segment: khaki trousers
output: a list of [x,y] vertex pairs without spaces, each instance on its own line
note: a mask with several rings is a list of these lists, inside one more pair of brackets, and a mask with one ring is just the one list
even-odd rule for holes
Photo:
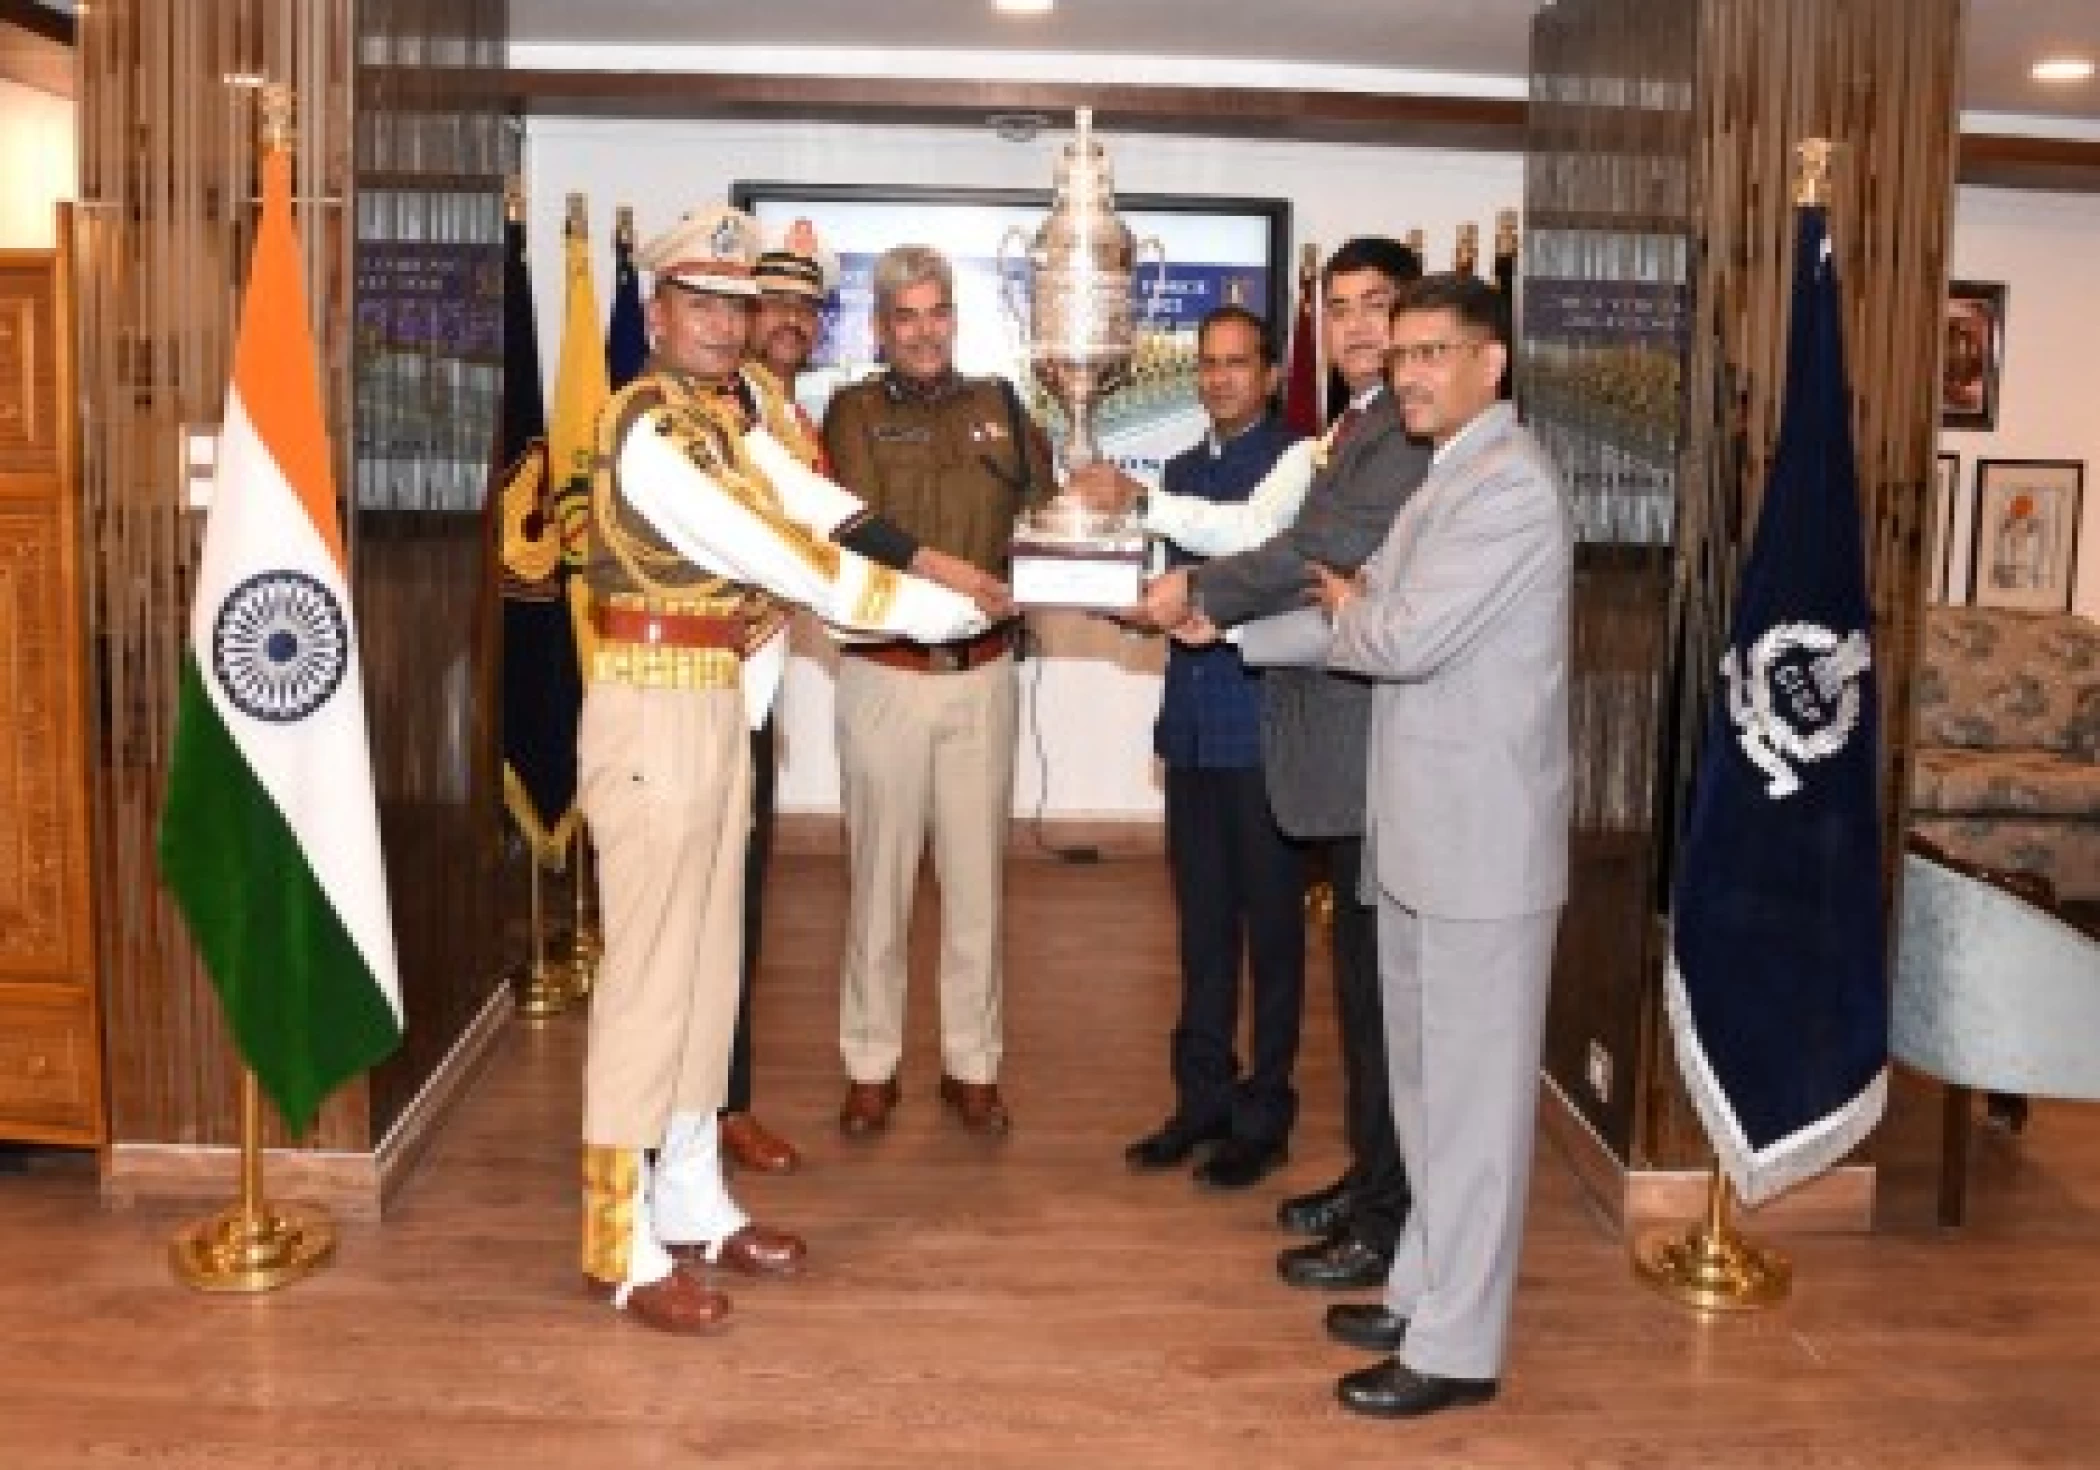
[[584,1084],[584,1142],[592,1145],[644,1150],[660,1145],[673,1112],[712,1115],[723,1103],[738,996],[744,852],[750,817],[751,768],[743,699],[739,689],[651,689],[600,681],[587,689],[579,736],[580,796],[598,856],[605,951],[591,1000]]
[[1005,655],[974,670],[940,673],[900,670],[849,655],[840,660],[837,688],[837,738],[849,856],[851,891],[841,990],[841,1052],[847,1072],[857,1082],[881,1082],[895,1075],[902,1053],[911,904],[921,856],[931,835],[942,922],[939,980],[943,1063],[947,1073],[965,1082],[994,1082],[1001,1058],[1003,860],[1011,811],[1018,692],[1013,660]]

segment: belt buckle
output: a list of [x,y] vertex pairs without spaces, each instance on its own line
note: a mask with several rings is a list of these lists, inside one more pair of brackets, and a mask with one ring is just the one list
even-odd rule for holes
[[928,667],[930,671],[942,673],[955,672],[963,667],[963,650],[953,645],[936,645],[928,648]]

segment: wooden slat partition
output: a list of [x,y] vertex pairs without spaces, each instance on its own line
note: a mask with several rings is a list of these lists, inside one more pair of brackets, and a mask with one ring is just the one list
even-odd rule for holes
[[[1819,135],[1843,143],[1831,214],[1845,297],[1848,354],[1883,702],[1883,810],[1893,839],[1906,790],[1910,682],[1923,589],[1925,496],[1935,437],[1935,369],[1955,162],[1959,0],[1563,0],[1535,22],[1527,202],[1526,397],[1536,424],[1570,471],[1584,529],[1577,611],[1578,865],[1549,1032],[1548,1066],[1561,1090],[1623,1163],[1696,1165],[1706,1147],[1681,1093],[1658,1014],[1664,911],[1688,789],[1740,564],[1755,522],[1781,410],[1793,229],[1793,145]],[[1596,1087],[1593,1047],[1611,1063],[1612,1086]],[[1629,812],[1596,793],[1645,793]],[[1629,522],[1629,486],[1651,507]]]
[[[198,1162],[179,1153],[236,1140],[236,1069],[213,994],[155,874],[154,848],[202,514],[188,505],[177,463],[186,427],[214,428],[223,410],[232,334],[257,212],[252,78],[288,81],[296,99],[295,206],[363,632],[368,713],[410,1032],[401,1053],[330,1100],[302,1147],[355,1163],[342,1177],[369,1184],[373,1153],[488,1013],[498,971],[494,800],[482,679],[488,628],[473,615],[482,579],[478,471],[468,488],[454,463],[489,459],[494,395],[452,391],[474,376],[456,352],[385,353],[388,329],[418,324],[360,313],[362,245],[386,233],[369,227],[361,187],[369,178],[388,184],[381,213],[395,233],[495,251],[503,125],[489,105],[455,106],[416,76],[433,68],[497,66],[507,25],[506,0],[188,0],[182,5],[112,0],[81,9],[81,365],[87,424],[83,448],[99,958],[108,1013],[113,1193],[184,1189]],[[423,418],[443,417],[448,461],[423,454],[399,503],[370,496],[370,428],[412,396]],[[492,380],[502,347],[499,336],[478,346],[481,379]],[[456,492],[441,506],[426,492],[439,479]],[[392,314],[402,303],[380,291],[373,311]]]

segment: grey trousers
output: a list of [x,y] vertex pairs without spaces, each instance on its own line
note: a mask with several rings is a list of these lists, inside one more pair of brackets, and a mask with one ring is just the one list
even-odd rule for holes
[[1476,923],[1425,916],[1381,895],[1378,914],[1380,975],[1394,1122],[1415,1196],[1388,1278],[1385,1304],[1409,1323],[1400,1358],[1417,1372],[1474,1379],[1496,1378],[1501,1374],[1520,1255],[1536,1124],[1539,1065],[1558,909]]

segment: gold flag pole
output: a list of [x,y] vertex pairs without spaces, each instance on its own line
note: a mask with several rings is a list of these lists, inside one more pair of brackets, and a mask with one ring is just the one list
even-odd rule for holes
[[1476,221],[1464,221],[1458,227],[1453,262],[1453,273],[1462,276],[1470,277],[1478,275],[1479,237],[1479,227]]
[[572,835],[574,862],[572,926],[567,937],[565,961],[567,991],[572,999],[586,997],[592,990],[603,945],[594,912],[592,874],[594,866],[590,860],[590,845],[587,825],[579,816]]
[[1424,229],[1418,227],[1406,231],[1402,241],[1415,255],[1418,261],[1426,261],[1425,250],[1426,246]]
[[[1707,1313],[1766,1309],[1786,1299],[1792,1284],[1792,1266],[1786,1257],[1756,1244],[1733,1229],[1730,1217],[1730,1186],[1717,1158],[1713,1166],[1706,1215],[1701,1223],[1675,1231],[1665,1227],[1642,1232],[1633,1251],[1634,1273],[1652,1288],[1693,1309]],[[1826,207],[1830,202],[1832,173],[1837,145],[1830,139],[1810,138],[1797,145],[1793,200],[1797,207]]]
[[170,1246],[170,1265],[179,1279],[197,1290],[218,1293],[257,1293],[282,1287],[318,1269],[332,1257],[337,1237],[328,1214],[317,1207],[280,1208],[269,1203],[263,1195],[260,1088],[253,1070],[242,1068],[240,1195],[237,1202],[207,1219],[193,1223],[176,1236]]
[[1649,1286],[1685,1306],[1704,1312],[1754,1311],[1776,1305],[1788,1296],[1793,1275],[1788,1258],[1759,1246],[1737,1232],[1730,1223],[1730,1187],[1717,1158],[1712,1169],[1706,1215],[1700,1223],[1684,1228],[1658,1227],[1641,1233],[1632,1255],[1635,1274]]
[[[334,1251],[335,1233],[325,1211],[278,1209],[265,1200],[262,1187],[261,1106],[259,1084],[252,1069],[242,1068],[240,1196],[237,1202],[207,1219],[190,1225],[170,1242],[170,1265],[180,1280],[201,1291],[251,1294],[274,1289],[303,1277],[326,1262]],[[287,153],[293,145],[293,101],[290,87],[275,82],[260,88],[261,149],[265,155]]]
[[512,982],[517,990],[517,1013],[523,1020],[542,1023],[567,1010],[576,993],[568,975],[549,960],[542,886],[542,866],[536,847],[528,840],[526,845],[529,870],[529,914],[531,955],[526,965],[512,973]]

